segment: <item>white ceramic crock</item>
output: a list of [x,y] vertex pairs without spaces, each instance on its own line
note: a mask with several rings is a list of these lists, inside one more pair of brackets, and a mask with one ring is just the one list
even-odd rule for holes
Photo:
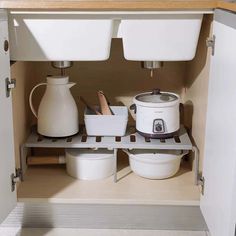
[[[74,83],[70,83],[68,76],[51,76],[47,78],[47,83],[41,83],[35,86],[31,91],[29,99],[30,107],[33,113],[38,120],[38,133],[45,136],[52,137],[63,137],[70,136],[76,134],[79,130],[79,124],[78,111],[77,106],[73,97],[69,89],[76,84]],[[43,85],[47,87],[44,95],[39,105],[38,114],[35,110],[32,103],[32,96],[36,88]]]
[[112,151],[107,150],[103,149],[96,150],[88,149],[66,149],[66,163],[67,173],[71,176],[78,179],[85,180],[96,180],[105,178],[110,176],[114,174],[114,173],[115,167],[114,169],[115,163],[114,152]]
[[180,99],[178,95],[174,93],[164,92],[160,92],[160,90],[153,90],[155,91],[139,94],[133,98],[134,103],[131,107],[131,109],[134,109],[136,113],[136,128],[138,132],[142,135],[146,137],[157,138],[166,138],[171,137],[179,130],[180,126],[180,120],[179,107]]
[[156,151],[150,150],[131,150],[133,151],[124,150],[129,156],[129,161],[131,169],[133,172],[142,177],[150,179],[163,179],[168,178],[176,174],[178,171],[180,167],[181,158],[189,152],[187,151],[181,152],[183,151],[161,150]]

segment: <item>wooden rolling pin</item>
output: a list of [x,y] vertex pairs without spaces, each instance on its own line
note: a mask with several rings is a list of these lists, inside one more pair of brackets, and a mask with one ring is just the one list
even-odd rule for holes
[[98,91],[98,97],[100,105],[100,108],[102,115],[114,115],[114,114],[111,109],[105,96],[103,92],[104,91]]
[[61,164],[65,164],[65,156],[28,156],[27,159],[27,164],[30,165],[48,165]]

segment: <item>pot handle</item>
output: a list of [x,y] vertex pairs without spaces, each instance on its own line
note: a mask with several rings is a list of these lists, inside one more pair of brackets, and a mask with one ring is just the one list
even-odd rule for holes
[[121,150],[129,156],[131,154],[128,149],[123,149]]
[[132,104],[130,107],[130,110],[133,110],[136,115],[137,109],[136,104]]
[[32,96],[36,88],[37,88],[43,85],[47,85],[47,83],[41,83],[37,85],[31,90],[29,98],[29,104],[32,112],[37,119],[38,117],[37,112],[35,111],[32,101]]
[[181,156],[182,154],[182,157],[189,153],[189,150],[183,150]]

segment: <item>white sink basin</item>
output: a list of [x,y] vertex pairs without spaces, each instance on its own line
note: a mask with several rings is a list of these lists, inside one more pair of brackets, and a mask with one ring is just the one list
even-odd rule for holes
[[[24,12],[12,11],[9,15],[9,29],[11,60],[34,61],[90,61],[105,60],[109,58],[112,35],[115,36],[116,30],[123,40],[124,56],[127,60],[146,61],[184,61],[193,59],[195,55],[203,14],[201,13],[181,13],[175,12],[167,13],[163,12],[147,14],[137,13],[127,13],[122,15],[112,13],[100,13],[66,12]],[[113,31],[114,22],[119,22]]]
[[198,41],[203,14],[161,14],[155,16],[155,19],[138,19],[122,20],[121,25],[121,35],[123,39],[124,56],[127,60],[146,61],[184,61],[191,60],[194,58]]
[[63,60],[74,61],[90,61],[104,60],[108,59],[110,54],[110,48],[112,35],[113,23],[111,19],[93,19],[86,18],[82,15],[74,13],[70,14],[56,13],[39,13],[35,14],[27,13],[11,12],[9,15],[10,33],[9,31],[10,42],[11,60],[34,61],[59,61]]

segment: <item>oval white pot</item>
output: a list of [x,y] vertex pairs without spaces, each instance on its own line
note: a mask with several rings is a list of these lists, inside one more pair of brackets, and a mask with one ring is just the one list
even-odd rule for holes
[[130,152],[131,151],[123,150],[129,155],[129,159],[131,170],[138,175],[145,178],[152,179],[163,179],[168,178],[176,174],[178,171],[180,167],[181,158],[189,152],[187,151],[160,151],[156,152],[152,150],[134,150]]

